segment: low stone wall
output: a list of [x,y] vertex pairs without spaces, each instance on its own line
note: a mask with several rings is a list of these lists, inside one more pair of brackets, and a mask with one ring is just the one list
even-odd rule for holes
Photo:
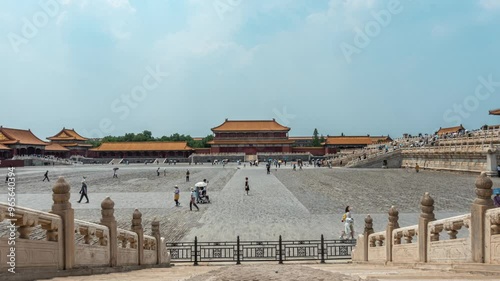
[[[471,207],[471,213],[463,215],[439,220],[435,220],[434,209],[434,201],[429,193],[425,193],[421,201],[420,207],[422,211],[417,225],[400,228],[398,222],[398,212],[393,205],[389,211],[389,220],[386,231],[373,233],[373,221],[369,214],[365,220],[364,233],[358,236],[358,242],[353,257],[353,262],[378,263],[385,263],[389,262],[406,264],[425,263],[433,263],[437,264],[448,263],[473,263],[500,264],[500,208],[494,208],[491,197],[493,184],[483,171],[476,181],[476,198]],[[459,231],[463,231],[463,235],[459,235]]]
[[257,155],[259,162],[266,162],[270,159],[278,160],[282,160],[286,159],[288,163],[289,162],[300,160],[305,161],[309,161],[313,155],[309,153],[257,153]]
[[235,154],[194,154],[190,156],[190,162],[192,163],[196,163],[211,164],[216,160],[221,161],[225,159],[227,159],[231,162],[235,162],[239,161],[244,162],[245,160],[245,154],[243,153],[239,153]]
[[[43,212],[4,203],[0,203],[0,223],[10,219],[11,225],[4,223],[0,226],[9,226],[9,229],[2,229],[0,233],[8,236],[0,238],[0,280],[9,280],[14,277],[18,280],[32,280],[40,277],[35,273],[41,271],[59,273],[65,271],[69,275],[78,274],[78,269],[101,268],[116,268],[120,270],[124,267],[130,266],[135,268],[157,266],[168,266],[170,261],[164,241],[159,232],[159,222],[153,221],[151,228],[152,236],[144,235],[142,223],[142,215],[136,208],[132,217],[132,231],[117,228],[117,224],[114,216],[114,203],[108,196],[101,204],[101,225],[74,219],[74,212],[69,201],[70,195],[70,185],[60,176],[53,189],[53,203],[51,213]],[[16,255],[8,256],[13,251]],[[46,240],[38,240],[41,236]],[[16,275],[8,271],[15,271]],[[36,235],[31,234],[36,231]]]
[[410,148],[402,149],[402,166],[415,167],[417,163],[422,169],[443,170],[479,173],[483,171],[495,171],[497,166],[491,167],[492,163],[488,161],[489,154],[493,154],[492,158],[499,159],[495,161],[500,164],[500,155],[495,147],[488,145],[473,145],[469,146],[432,147]]

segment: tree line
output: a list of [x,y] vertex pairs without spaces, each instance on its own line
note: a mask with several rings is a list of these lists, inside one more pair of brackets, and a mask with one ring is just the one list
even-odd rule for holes
[[164,136],[157,138],[153,137],[152,132],[145,129],[142,133],[134,134],[136,133],[127,133],[122,136],[107,136],[99,140],[89,140],[88,142],[94,146],[92,147],[96,147],[106,142],[135,142],[158,141],[165,141],[169,142],[182,141],[186,141],[188,145],[193,148],[203,148],[210,147],[207,143],[213,139],[213,135],[208,135],[204,138],[200,140],[195,140],[189,135],[180,134],[176,133],[169,136]]

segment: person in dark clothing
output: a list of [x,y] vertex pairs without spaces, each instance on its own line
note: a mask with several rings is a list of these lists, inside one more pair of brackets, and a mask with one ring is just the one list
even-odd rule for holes
[[248,177],[246,177],[245,180],[245,190],[247,197],[249,194],[249,190],[250,190]]
[[158,168],[157,171],[157,176],[160,176],[160,168]]
[[48,181],[50,182],[50,178],[49,180],[48,175],[49,172],[48,169],[44,175],[44,177],[43,181],[47,180]]
[[189,182],[190,177],[190,173],[189,170],[187,170],[186,175],[186,182]]
[[87,194],[87,188],[86,179],[87,178],[83,177],[81,190],[80,191],[81,196],[79,200],[79,201],[76,202],[81,203],[81,201],[83,198],[84,196],[86,199],[88,201],[84,203],[89,203],[89,200]]

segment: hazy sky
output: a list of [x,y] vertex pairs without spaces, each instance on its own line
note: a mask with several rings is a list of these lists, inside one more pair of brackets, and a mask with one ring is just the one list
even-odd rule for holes
[[436,0],[432,1],[328,0],[148,0],[1,0],[0,5],[0,104],[0,124],[7,127],[29,128],[42,138],[56,134],[63,126],[75,129],[87,138],[151,130],[154,136],[169,135],[176,132],[203,137],[226,119],[273,119],[292,128],[290,135],[311,135],[315,127],[322,134],[389,134],[394,137],[405,133],[434,132],[437,128],[462,124],[470,130],[485,124],[500,124],[500,117],[488,116],[488,110],[500,107],[500,0]]

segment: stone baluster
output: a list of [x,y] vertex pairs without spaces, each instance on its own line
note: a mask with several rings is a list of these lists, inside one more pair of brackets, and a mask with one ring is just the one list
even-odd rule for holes
[[[369,240],[369,235],[373,233],[374,233],[373,226],[373,220],[369,214],[368,214],[364,221],[365,221],[364,234],[364,240],[363,259],[364,261],[368,261],[368,250],[372,242],[370,241]],[[374,241],[372,247],[374,247],[375,246]]]
[[142,224],[142,214],[137,208],[133,213],[132,226],[131,228],[133,232],[137,233],[138,239],[138,243],[137,247],[138,249],[138,256],[139,260],[138,261],[139,265],[145,264],[144,263],[144,232]]
[[[428,242],[429,239],[428,234],[428,223],[435,220],[434,207],[434,201],[428,192],[425,192],[421,199],[420,206],[421,211],[419,219],[418,231],[417,233],[418,237],[419,251],[419,262],[427,262],[427,258]],[[437,233],[437,238],[435,234],[430,237],[431,241],[437,241],[439,238],[439,233]]]
[[488,147],[486,152],[487,154],[487,163],[486,167],[487,171],[486,170],[487,175],[491,177],[495,177],[498,176],[497,169],[497,154],[498,150],[490,143],[489,147]]
[[492,189],[491,190],[493,184],[490,178],[489,179],[484,171],[477,179],[475,184],[476,186],[475,192],[476,194],[476,198],[473,203],[471,209],[471,226],[470,230],[471,236],[471,240],[472,258],[473,262],[482,263],[484,262],[485,242],[485,215],[487,210],[493,207],[493,200],[491,199]]
[[114,214],[114,202],[109,198],[111,197],[106,197],[101,204],[101,214],[102,216],[100,222],[103,225],[107,226],[109,230],[108,246],[110,247],[110,261],[109,266],[113,267],[117,265],[118,245],[117,223]]
[[152,227],[152,236],[155,237],[157,245],[156,247],[157,257],[157,264],[161,264],[163,263],[162,256],[162,249],[166,246],[162,245],[162,244],[160,232],[160,222],[155,219],[154,218],[151,225]]
[[396,208],[393,206],[389,209],[388,215],[389,213],[389,217],[388,219],[389,221],[386,230],[386,237],[388,241],[386,243],[386,261],[390,262],[391,260],[392,262],[392,249],[394,244],[394,240],[392,239],[393,235],[392,237],[393,230],[399,228],[398,217],[399,213]]
[[405,241],[406,244],[411,244],[413,239],[414,234],[415,236],[415,231],[413,230],[406,230],[408,231],[404,231],[403,234]]
[[53,197],[53,202],[51,212],[52,213],[60,216],[62,220],[62,240],[64,263],[64,269],[68,270],[73,268],[75,263],[75,235],[74,231],[75,227],[74,218],[74,210],[69,202],[70,196],[70,186],[63,177],[59,177],[52,190],[53,192],[52,199]]
[[31,233],[34,227],[38,225],[38,219],[35,215],[25,214],[20,218],[15,221],[15,225],[17,226],[17,230],[19,234],[19,238],[22,239],[29,239]]
[[500,214],[495,216],[496,215],[491,216],[490,220],[491,226],[491,235],[495,235],[500,234]]

